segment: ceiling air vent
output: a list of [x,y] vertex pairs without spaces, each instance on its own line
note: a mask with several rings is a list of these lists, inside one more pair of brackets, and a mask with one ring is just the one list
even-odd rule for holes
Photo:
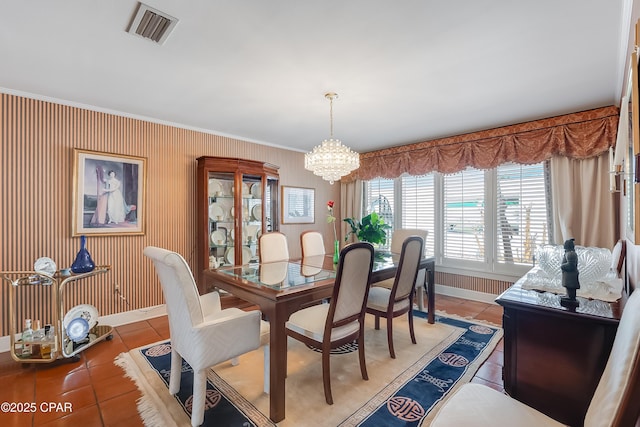
[[178,19],[160,11],[150,7],[140,2],[138,8],[133,18],[128,30],[129,33],[151,40],[160,44],[163,44],[177,23]]

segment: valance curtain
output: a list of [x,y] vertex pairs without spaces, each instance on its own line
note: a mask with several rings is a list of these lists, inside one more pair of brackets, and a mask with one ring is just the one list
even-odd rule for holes
[[483,131],[385,149],[361,154],[360,159],[360,168],[340,180],[344,183],[356,180],[368,180],[378,177],[393,179],[405,173],[416,176],[423,175],[433,171],[444,173],[454,173],[462,170],[469,166],[481,169],[490,169],[507,162],[531,164],[550,159],[554,155],[577,159],[583,159],[598,156],[607,151],[615,142],[619,112],[617,107],[612,106]]

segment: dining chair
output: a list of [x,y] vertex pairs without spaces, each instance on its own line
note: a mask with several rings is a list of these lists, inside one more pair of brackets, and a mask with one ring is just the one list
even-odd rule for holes
[[302,253],[302,258],[321,255],[325,255],[325,250],[322,233],[315,231],[308,230],[301,233],[300,237]]
[[423,241],[421,237],[415,236],[410,236],[403,241],[400,258],[393,286],[389,289],[385,287],[372,287],[369,293],[366,306],[366,312],[375,316],[375,329],[380,330],[380,317],[387,318],[387,334],[389,351],[391,358],[396,358],[393,343],[393,319],[407,313],[410,333],[412,343],[416,344],[413,321],[413,304],[414,290],[420,261],[423,251]]
[[[392,234],[390,252],[394,254],[400,254],[404,240],[410,236],[420,236],[423,240],[423,249],[428,235],[428,230],[420,229],[396,229]],[[416,298],[419,310],[424,311],[425,282],[427,270],[422,268],[418,273],[415,284],[416,294]],[[373,288],[381,286],[389,289],[393,286],[395,278],[392,278],[381,281],[372,283]]]
[[221,309],[219,296],[216,291],[200,296],[190,268],[181,255],[158,247],[148,246],[143,251],[144,255],[152,260],[159,278],[165,299],[170,331],[171,349],[171,369],[169,381],[169,392],[173,395],[180,391],[183,358],[192,368],[194,374],[191,419],[192,426],[198,426],[202,424],[204,417],[207,377],[207,369],[219,363],[232,359],[260,347],[261,343],[261,312],[256,310],[252,311],[245,311],[235,308]]
[[370,286],[370,281],[373,262],[373,246],[365,241],[346,246],[340,253],[335,282],[330,302],[305,308],[292,314],[286,324],[286,331],[287,335],[308,345],[321,350],[324,391],[327,404],[333,405],[330,380],[330,353],[332,349],[357,340],[360,367],[362,378],[368,380],[365,359],[364,334],[364,322],[366,301]]
[[[606,366],[594,393],[584,419],[584,427],[620,427],[635,426],[640,414],[640,337],[640,291],[635,290],[626,302],[610,354]],[[535,427],[560,426],[564,425],[528,406],[502,393],[480,384],[468,383],[463,386],[446,402],[433,421],[430,427],[485,426],[500,427],[504,426]],[[567,404],[571,403],[571,396],[567,396]]]
[[269,232],[261,235],[259,239],[259,247],[260,263],[289,260],[289,253],[287,240],[285,234],[278,232]]

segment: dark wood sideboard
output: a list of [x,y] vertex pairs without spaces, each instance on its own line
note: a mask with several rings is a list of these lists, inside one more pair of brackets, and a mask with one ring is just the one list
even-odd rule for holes
[[504,347],[504,359],[503,376],[505,391],[512,397],[542,412],[560,422],[573,426],[582,426],[585,415],[610,353],[622,312],[625,298],[614,303],[578,298],[581,305],[574,310],[560,306],[560,296],[550,293],[522,289],[520,280],[495,300],[503,307]]

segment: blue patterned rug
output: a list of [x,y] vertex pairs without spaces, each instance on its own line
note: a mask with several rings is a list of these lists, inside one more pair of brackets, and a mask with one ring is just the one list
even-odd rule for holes
[[[347,368],[342,372],[336,358],[342,357],[357,360],[356,345],[345,349],[342,355],[332,356],[332,387],[335,404],[331,406],[325,404],[321,377],[310,380],[302,377],[302,372],[318,368],[319,356],[304,347],[299,351],[306,357],[316,357],[299,369],[290,355],[287,382],[287,418],[278,426],[293,426],[316,425],[345,427],[410,426],[428,425],[438,406],[455,388],[471,379],[481,364],[490,354],[502,335],[502,330],[497,327],[462,319],[445,316],[436,316],[436,325],[426,324],[426,313],[414,311],[418,345],[407,344],[408,332],[397,318],[394,324],[394,340],[398,359],[390,359],[386,343],[386,332],[383,321],[379,332],[369,328],[365,337],[367,360],[370,381],[362,381],[358,369]],[[170,342],[162,342],[136,349],[119,356],[116,361],[138,385],[144,395],[139,402],[139,410],[146,425],[189,425],[193,373],[189,365],[183,361],[181,387],[175,398],[167,393],[170,367]],[[268,396],[262,392],[262,353],[259,349],[254,359],[240,359],[240,365],[221,364],[209,372],[204,426],[274,426],[268,418]],[[397,369],[404,354],[416,350],[420,352],[389,379],[383,380],[381,384],[370,384],[375,390],[360,390],[389,367]],[[436,330],[445,338],[428,348],[424,348],[429,332],[433,335]],[[355,383],[352,388],[340,386],[340,379],[347,376]],[[318,401],[306,408],[301,396]],[[348,401],[358,406],[342,408]],[[291,401],[289,393],[296,393],[295,400]],[[376,343],[368,337],[375,337],[380,343]],[[293,392],[296,387],[308,387]],[[301,414],[294,412],[299,405]],[[290,340],[289,355],[293,352]],[[328,420],[319,425],[317,420]]]

